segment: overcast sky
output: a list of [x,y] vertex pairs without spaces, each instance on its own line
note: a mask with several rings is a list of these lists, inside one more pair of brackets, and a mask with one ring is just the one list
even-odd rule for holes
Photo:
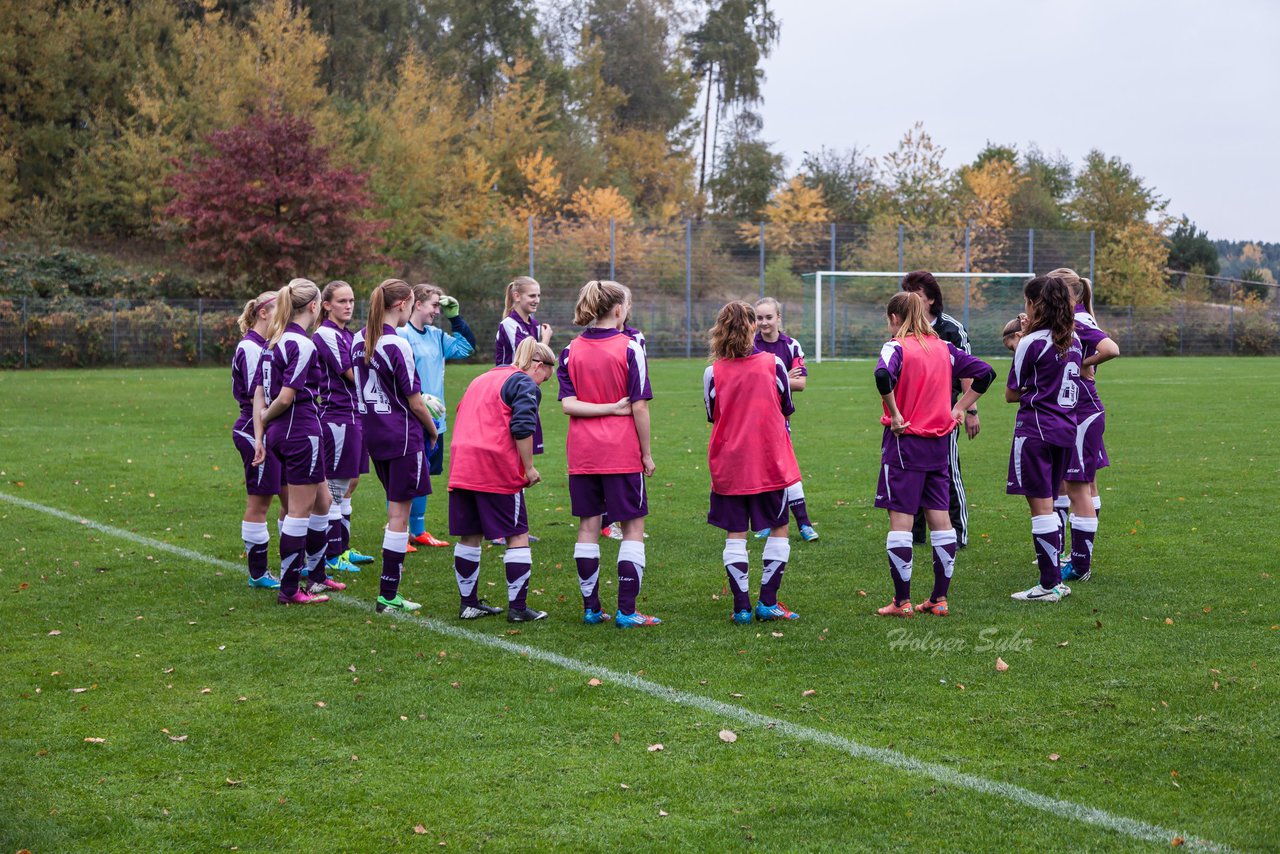
[[1078,165],[1092,147],[1123,159],[1167,200],[1171,215],[1187,214],[1213,238],[1280,241],[1280,3],[1275,0],[1076,0],[856,1],[846,0],[770,0],[782,24],[781,41],[765,64],[764,138],[774,143],[794,172],[805,151],[856,145],[877,157],[889,152],[917,119],[947,152],[945,162],[951,169],[971,160],[988,140],[1062,153]]

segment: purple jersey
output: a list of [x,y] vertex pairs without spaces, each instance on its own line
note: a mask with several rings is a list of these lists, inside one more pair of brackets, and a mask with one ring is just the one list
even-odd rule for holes
[[[1109,336],[1099,328],[1095,319],[1083,305],[1076,305],[1075,310],[1075,331],[1081,342],[1083,359],[1096,354],[1098,345]],[[1080,380],[1081,392],[1076,414],[1077,420],[1083,420],[1094,414],[1104,411],[1094,380],[1082,376]]]
[[[774,384],[779,397],[783,416],[788,418],[794,413],[795,409],[789,382],[788,371],[783,359],[775,356],[775,365]],[[704,405],[709,423],[714,423],[716,419],[716,392],[714,378],[714,366],[708,366],[704,372],[703,382],[704,388]]]
[[642,350],[647,352],[646,343],[646,339],[643,332],[624,323],[621,332],[628,337],[639,344]]
[[513,310],[501,323],[497,332],[495,352],[495,366],[502,366],[511,365],[514,361],[515,351],[520,342],[529,336],[540,341],[540,334],[539,325],[535,317],[531,315],[527,321],[521,319],[517,311]]
[[[626,352],[627,371],[626,396],[632,401],[653,399],[653,395],[648,375],[647,362],[642,343],[629,336],[631,340]],[[579,397],[570,375],[569,366],[573,341],[562,350],[557,371],[559,385],[559,401],[569,397]],[[588,327],[581,333],[581,337],[589,339],[602,339],[624,334],[616,329],[597,327]]]
[[[938,437],[907,434],[895,435],[889,427],[885,427],[882,442],[882,464],[908,470],[923,471],[948,470],[951,436]],[[952,387],[959,379],[976,379],[994,374],[992,366],[951,343],[939,339],[949,350]],[[895,389],[901,376],[903,365],[903,349],[897,340],[890,340],[883,345],[877,365],[877,370],[886,370]]]
[[1037,330],[1023,336],[1018,345],[1007,381],[1007,389],[1022,390],[1014,437],[1032,437],[1057,446],[1069,447],[1074,444],[1076,431],[1075,410],[1080,394],[1081,343],[1073,332],[1070,348],[1063,354],[1058,353],[1049,330]]
[[326,423],[354,423],[358,415],[357,396],[354,380],[349,380],[343,375],[353,367],[351,349],[354,336],[348,329],[326,319],[312,336],[318,353],[312,384],[318,390],[320,397],[319,417]]
[[804,353],[799,343],[785,334],[780,332],[776,341],[768,343],[758,331],[754,340],[754,352],[766,352],[771,353],[781,360],[788,372],[799,366],[801,376],[807,376],[807,369],[804,363]]
[[277,445],[289,440],[309,436],[320,437],[321,431],[313,388],[307,384],[317,357],[315,345],[300,325],[290,322],[280,339],[261,359],[261,384],[264,390],[264,403],[268,408],[285,387],[295,390],[295,398],[291,407],[266,425],[266,440],[269,445]]
[[413,395],[422,393],[415,369],[412,350],[408,342],[397,335],[393,327],[384,324],[383,334],[379,337],[371,360],[365,364],[365,329],[355,335],[352,350],[365,446],[373,460],[385,460],[398,458],[424,448],[423,426],[409,409],[408,402]]
[[249,329],[237,346],[232,363],[232,393],[240,408],[240,412],[233,429],[239,431],[252,422],[254,390],[259,383],[261,378],[259,369],[266,342],[255,330]]

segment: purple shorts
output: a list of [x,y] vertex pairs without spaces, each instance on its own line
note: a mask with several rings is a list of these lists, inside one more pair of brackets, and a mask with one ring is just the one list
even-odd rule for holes
[[254,454],[254,441],[252,433],[233,429],[233,441],[243,460],[247,495],[276,495],[280,493],[281,479],[280,461],[269,452],[261,465],[253,466],[252,461]]
[[1105,426],[1105,412],[1101,411],[1089,416],[1077,426],[1075,446],[1072,450],[1066,472],[1065,480],[1075,482],[1091,482],[1096,479],[1096,470],[1110,466],[1103,440]]
[[384,460],[373,460],[373,467],[386,492],[387,502],[409,502],[420,496],[429,495],[431,490],[424,452],[419,450],[400,457]]
[[[361,464],[365,455],[362,431],[360,423],[322,422],[324,456],[328,477],[335,479],[345,479],[358,477],[362,473]],[[367,472],[369,466],[365,458],[363,471]]]
[[1055,445],[1036,438],[1015,436],[1012,445],[1008,473],[1006,494],[1022,495],[1032,498],[1057,498],[1059,487],[1065,476],[1069,459],[1073,452],[1071,448]]
[[568,479],[572,515],[579,518],[587,518],[607,514],[612,522],[622,522],[648,516],[647,495],[643,474],[639,472],[614,474],[570,474]]
[[449,533],[456,537],[480,535],[491,540],[527,533],[529,529],[523,491],[512,494],[491,493],[460,488],[449,489]]
[[950,510],[950,471],[946,468],[929,471],[906,469],[882,463],[877,486],[874,507],[913,515],[922,510]]
[[285,439],[281,444],[268,444],[268,453],[275,456],[281,468],[283,483],[289,485],[310,485],[324,482],[328,478],[322,451],[322,441],[320,435],[305,435]]
[[729,532],[757,531],[787,525],[789,509],[786,488],[767,492],[744,495],[727,495],[711,492],[707,523]]

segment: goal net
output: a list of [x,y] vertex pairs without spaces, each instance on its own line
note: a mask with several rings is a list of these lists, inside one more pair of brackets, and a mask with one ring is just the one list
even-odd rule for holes
[[[816,361],[875,357],[888,335],[885,317],[886,302],[899,290],[903,273],[883,271],[837,271],[823,270],[804,275],[806,295],[800,318],[790,317],[786,325],[789,334],[807,344],[813,342],[811,360]],[[999,355],[1005,353],[1000,336],[1001,327],[1023,309],[1022,288],[1031,273],[934,273],[943,295],[943,311],[962,324],[968,332],[973,352],[980,355]]]

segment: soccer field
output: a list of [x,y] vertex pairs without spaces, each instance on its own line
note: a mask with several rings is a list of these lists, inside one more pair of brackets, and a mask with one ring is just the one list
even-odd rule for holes
[[[1280,801],[1280,596],[1276,525],[1280,492],[1280,384],[1274,359],[1119,359],[1101,372],[1111,466],[1100,475],[1103,503],[1093,576],[1061,604],[1015,603],[1008,596],[1036,580],[1025,500],[1003,494],[1015,406],[1003,403],[999,384],[980,402],[983,433],[961,450],[971,509],[971,546],[959,553],[949,618],[884,619],[872,613],[890,597],[883,512],[872,508],[881,431],[871,362],[815,364],[792,426],[818,542],[795,535],[780,598],[802,616],[795,624],[731,625],[719,531],[705,524],[708,481],[699,361],[652,362],[654,458],[642,609],[666,621],[654,630],[582,625],[563,453],[565,427],[552,382],[544,386],[545,482],[528,492],[534,563],[530,605],[551,612],[544,623],[459,622],[451,549],[421,549],[406,559],[403,593],[424,605],[423,618],[374,614],[378,571],[368,567],[328,606],[279,608],[274,593],[246,587],[241,562],[242,467],[228,435],[235,412],[225,369],[0,372],[0,529],[7,559],[0,567],[1,850],[197,850],[658,849],[868,850],[919,845],[944,850],[1152,850],[1180,843],[1220,850],[1277,850],[1275,804]],[[371,474],[356,493],[352,545],[376,555],[385,518],[380,486]],[[500,549],[485,549],[480,588],[505,605]],[[614,601],[616,544],[604,540],[601,578],[606,609]],[[446,533],[443,477],[428,509],[428,530]],[[450,404],[482,365],[448,368]],[[926,550],[916,551],[916,595],[932,581]],[[751,540],[753,591],[759,586],[760,542]]]

